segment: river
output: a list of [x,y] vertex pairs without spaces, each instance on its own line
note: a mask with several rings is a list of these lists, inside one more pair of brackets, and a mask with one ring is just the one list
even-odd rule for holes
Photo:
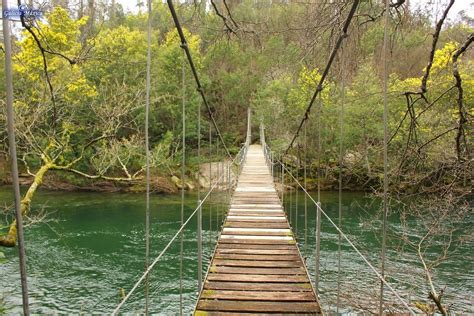
[[[31,311],[42,314],[63,313],[110,313],[119,302],[120,287],[128,291],[144,270],[144,194],[136,194],[40,191],[35,197],[32,214],[42,214],[46,217],[26,228],[26,248]],[[379,205],[361,193],[343,193],[343,229],[376,268],[380,264],[380,232],[372,229],[372,224],[379,228],[379,221],[370,221]],[[452,310],[461,313],[473,313],[474,298],[473,251],[472,243],[466,243],[460,249],[457,257],[441,265],[435,270],[434,279],[438,288],[445,288],[445,302],[452,303]],[[370,302],[376,306],[378,283],[374,274],[352,248],[345,242],[342,247],[342,262],[341,287],[343,307],[340,312],[363,311],[358,304]],[[175,315],[179,310],[179,237],[153,271],[150,278],[151,312]],[[420,262],[415,254],[408,251],[402,253],[391,246],[387,258],[388,279],[404,299],[412,301],[426,301],[428,291]],[[155,258],[179,228],[181,204],[179,195],[153,195],[151,201],[151,257]],[[320,296],[322,305],[326,310],[333,309],[336,301],[337,276],[338,234],[324,217],[322,227]],[[5,257],[0,264],[0,314],[21,313],[21,299],[16,249],[0,249]],[[192,218],[184,234],[183,294],[185,314],[192,313],[197,296],[196,239],[196,219]],[[223,199],[223,194],[215,194],[212,205],[206,203],[203,212],[204,246],[205,268],[212,253],[217,235],[217,224],[224,215],[225,207],[217,202]],[[308,250],[307,261],[310,274],[314,280],[315,208],[308,201]],[[337,193],[322,192],[322,206],[335,221],[338,210]],[[143,286],[125,305],[123,311],[138,312],[143,311]],[[300,192],[298,200],[298,238],[304,244],[304,199]],[[195,209],[197,197],[194,193],[185,196],[185,217]],[[11,203],[12,193],[5,187],[0,189],[0,201],[3,205]],[[389,231],[402,229],[396,216],[390,216]],[[463,229],[471,234],[474,220],[471,216]],[[291,211],[293,228],[296,228],[296,207]],[[386,289],[386,301],[395,301],[394,296]]]

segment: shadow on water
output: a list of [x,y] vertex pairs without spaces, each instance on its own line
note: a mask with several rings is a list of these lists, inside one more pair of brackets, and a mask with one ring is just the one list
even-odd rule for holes
[[[42,207],[49,213],[46,220],[26,229],[26,247],[28,258],[28,270],[32,312],[49,314],[57,312],[73,313],[84,312],[110,313],[119,302],[119,288],[129,289],[144,271],[144,214],[145,206],[143,194],[60,192],[41,191],[34,200],[33,213]],[[366,208],[370,201],[360,193],[344,194],[343,228],[349,236],[377,268],[380,250],[377,233],[365,227],[364,221],[372,217],[378,204],[373,202]],[[178,238],[153,271],[150,280],[151,312],[176,313],[179,309],[179,256],[180,244]],[[153,195],[151,201],[151,258],[156,257],[180,227],[180,195]],[[466,259],[441,266],[436,275],[439,287],[446,286],[446,300],[453,301],[456,311],[470,312],[474,290],[474,279],[471,261]],[[345,302],[363,299],[376,301],[372,288],[378,289],[378,281],[352,249],[345,244],[342,248],[342,290]],[[320,296],[325,309],[335,305],[336,296],[338,235],[327,220],[322,220],[322,228]],[[426,295],[426,291],[422,292],[424,282],[419,263],[414,255],[399,256],[394,250],[388,253],[389,280],[395,284],[405,298],[409,295],[412,301]],[[192,313],[197,296],[196,221],[193,217],[184,234],[184,254],[183,281],[184,313]],[[3,299],[7,313],[21,313],[21,301],[16,249],[0,249],[6,256],[6,262],[0,265],[1,280],[0,295]],[[205,270],[213,251],[217,234],[218,220],[221,221],[225,210],[223,206],[218,207],[219,196],[214,197],[215,203],[210,207],[208,203],[203,210],[203,242]],[[307,262],[311,276],[314,280],[315,206],[308,203],[308,249]],[[322,193],[323,206],[331,218],[337,219],[337,193]],[[143,312],[143,286],[124,306],[123,312]],[[304,201],[301,193],[298,202],[298,239],[301,244],[304,239]],[[191,214],[197,203],[196,194],[187,194],[185,201],[185,218]],[[11,194],[7,187],[0,190],[0,202],[5,203],[11,202]],[[296,230],[296,206],[292,210],[292,226]],[[418,282],[416,294],[412,285],[407,282],[407,274],[411,276],[409,280]],[[392,218],[391,229],[396,229],[397,220]],[[468,244],[462,252],[473,254]],[[387,293],[387,299],[391,300],[391,294]]]

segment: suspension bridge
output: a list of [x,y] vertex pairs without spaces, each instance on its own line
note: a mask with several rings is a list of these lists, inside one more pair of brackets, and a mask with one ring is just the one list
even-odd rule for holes
[[[210,124],[209,143],[211,143],[212,128],[228,159],[222,173],[211,184],[207,193],[199,198],[198,205],[186,220],[183,215],[183,206],[181,213],[181,226],[155,259],[150,260],[150,228],[149,204],[150,186],[148,128],[150,85],[151,18],[148,22],[148,48],[145,132],[147,164],[146,237],[145,271],[132,287],[125,287],[125,294],[113,312],[113,316],[120,313],[131,297],[143,289],[145,298],[143,307],[146,314],[157,312],[174,313],[179,311],[155,311],[149,302],[149,276],[174,242],[181,239],[180,264],[180,315],[184,312],[183,291],[183,251],[182,240],[183,232],[193,218],[197,216],[197,289],[198,297],[195,303],[194,313],[198,315],[211,314],[268,313],[279,314],[323,314],[326,308],[321,305],[318,293],[320,273],[321,220],[327,220],[339,234],[339,248],[343,240],[347,243],[380,281],[380,314],[384,312],[384,289],[388,289],[398,302],[400,308],[414,315],[410,306],[386,280],[384,275],[385,249],[382,254],[382,267],[381,272],[364,256],[333,219],[329,217],[322,207],[319,194],[316,202],[306,189],[306,165],[303,184],[281,157],[276,155],[266,143],[264,125],[260,127],[260,141],[252,145],[251,128],[251,111],[248,116],[246,141],[236,155],[231,155],[220,132],[208,103],[172,1],[168,0],[169,8],[180,38],[183,51],[183,153],[186,149],[185,74],[185,59],[189,63],[198,91],[208,112]],[[299,248],[294,232],[284,208],[284,197],[286,188],[303,193],[305,201],[313,205],[317,213],[315,262],[307,262]],[[212,193],[222,187],[228,191],[225,215],[212,259],[207,262],[203,260],[202,208]],[[359,1],[355,0],[312,99],[293,139],[288,147],[290,149],[308,120],[311,108],[323,88],[324,81],[344,38]],[[19,209],[18,170],[13,170],[13,175],[16,198],[23,292],[23,304],[25,315],[29,315],[21,215]],[[11,109],[12,93],[11,82],[7,90],[9,115],[8,128],[12,160],[16,162],[14,130]],[[198,145],[198,155],[200,155],[201,121],[199,108]],[[316,268],[314,278],[309,274],[307,264],[314,264]],[[338,282],[338,305],[339,310],[340,281]],[[151,13],[151,1],[148,1],[148,13]],[[307,144],[305,128],[303,144]],[[318,153],[322,143],[318,138]],[[340,255],[337,269],[341,270]],[[385,232],[384,228],[383,250],[385,246]],[[287,186],[290,180],[295,187]],[[183,179],[185,161],[183,156]],[[12,73],[7,66],[7,75]],[[203,272],[207,263],[207,273]],[[383,213],[386,219],[386,206]],[[385,50],[387,37],[385,33]],[[313,250],[305,249],[304,253]],[[184,184],[182,191],[184,197]]]
[[271,172],[272,167],[268,164],[262,145],[250,145],[246,151],[244,163],[217,245],[206,279],[196,306],[196,315],[206,312],[250,312],[295,313],[319,313],[320,309],[316,294],[311,284],[305,264],[296,245],[296,241],[282,207],[280,199],[275,189]]

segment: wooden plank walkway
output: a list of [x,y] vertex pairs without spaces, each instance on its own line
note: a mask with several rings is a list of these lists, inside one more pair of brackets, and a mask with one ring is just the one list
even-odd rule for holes
[[245,163],[232,199],[231,206],[226,219],[205,281],[196,306],[195,315],[226,315],[249,314],[320,314],[320,306],[308,276],[275,188],[260,145],[251,145],[248,151]]

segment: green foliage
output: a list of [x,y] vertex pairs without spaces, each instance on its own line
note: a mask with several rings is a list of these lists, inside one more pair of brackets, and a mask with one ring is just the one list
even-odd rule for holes
[[[74,56],[78,55],[81,48],[80,41],[80,27],[86,23],[87,19],[85,18],[76,21],[70,18],[64,9],[57,7],[51,13],[46,16],[47,22],[38,22],[41,32],[34,28],[33,31],[39,39],[47,42],[48,50],[57,51],[66,56]],[[39,103],[43,102],[44,98],[48,93],[48,88],[42,79],[44,79],[44,69],[43,58],[35,41],[32,35],[24,30],[22,40],[18,43],[19,51],[14,60],[14,69],[17,75],[21,78],[23,86],[29,87],[27,103]],[[70,66],[69,62],[60,56],[56,55],[47,54],[48,67],[51,78],[51,83],[53,87],[58,86],[64,87],[61,93],[61,100],[68,104],[79,105],[87,101],[96,96],[96,92],[94,86],[88,83],[84,75],[80,66],[76,64]]]
[[[108,17],[93,36],[83,31],[88,18],[74,19],[62,8],[54,8],[39,25],[41,30],[33,29],[38,38],[51,50],[78,61],[72,65],[60,55],[45,53],[56,102],[57,120],[55,130],[51,133],[53,106],[45,78],[43,58],[31,34],[24,31],[18,41],[14,60],[15,78],[15,105],[21,129],[29,130],[34,137],[20,134],[24,159],[33,170],[42,164],[37,152],[26,150],[38,147],[57,157],[57,163],[66,164],[81,155],[81,147],[94,137],[112,133],[114,137],[102,139],[84,152],[76,167],[83,172],[120,173],[124,165],[135,171],[142,169],[144,162],[143,133],[147,37],[147,10],[136,13],[125,13],[117,3]],[[334,32],[326,29],[330,23],[323,11],[290,2],[256,2],[247,0],[229,4],[234,22],[226,11],[222,11],[233,31],[224,33],[223,19],[203,4],[176,6],[191,53],[213,113],[231,152],[236,152],[244,140],[247,108],[253,108],[253,136],[261,119],[265,123],[268,142],[277,150],[285,149],[313,95],[328,57]],[[317,115],[321,104],[322,160],[329,168],[335,167],[341,141],[348,156],[362,174],[377,174],[381,166],[380,150],[383,142],[382,115],[383,111],[381,55],[383,24],[381,18],[352,29],[345,45],[346,59],[344,67],[338,56],[326,80],[321,96],[315,101],[306,127],[309,140],[309,159],[316,159]],[[183,90],[186,109],[186,138],[189,163],[198,163],[191,158],[197,145],[197,113],[201,104],[201,135],[203,147],[207,138],[209,123],[207,112],[203,105],[166,4],[153,0],[150,137],[154,168],[171,170],[181,154]],[[410,128],[404,92],[418,92],[431,43],[426,34],[433,30],[429,12],[419,11],[403,17],[403,23],[392,19],[391,57],[389,88],[389,132],[395,134],[389,145],[393,156],[405,150]],[[420,101],[414,111],[424,113],[417,121],[417,141],[419,145],[457,124],[459,115],[456,103],[457,91],[453,89],[452,54],[472,30],[468,25],[454,24],[443,30],[428,81],[427,99],[440,101],[425,111]],[[472,113],[474,93],[473,62],[469,54],[460,59],[458,67],[463,81],[464,101],[468,112]],[[423,154],[432,166],[447,157],[453,158],[452,133],[432,143]],[[358,9],[359,23],[369,16],[376,17],[382,6],[364,0]],[[343,102],[345,110],[344,140],[339,137],[340,107]],[[345,96],[342,97],[341,76],[345,76]],[[304,141],[300,137],[296,144],[303,147]],[[182,80],[184,64],[184,91]],[[308,22],[303,28],[300,21]]]
[[[183,79],[183,66],[184,68],[185,83],[184,87],[186,112],[186,129],[191,140],[196,139],[197,121],[197,109],[200,102],[200,97],[195,88],[194,80],[183,51],[181,47],[177,31],[174,30],[166,34],[165,38],[158,47],[155,61],[152,66],[152,84],[153,88],[152,93],[150,131],[153,139],[162,139],[167,132],[171,131],[173,135],[181,135],[182,125]],[[200,51],[200,40],[199,36],[193,35],[184,28],[184,33],[187,39],[188,46],[192,54],[195,65],[198,70],[201,68]]]
[[[102,84],[109,85],[115,83],[135,86],[143,88],[144,78],[143,73],[146,63],[146,34],[137,30],[132,30],[124,26],[119,26],[112,29],[106,29],[99,33],[97,37],[91,43],[93,50],[91,51],[92,57],[84,66],[88,79],[98,85]],[[156,32],[153,37],[156,41],[158,35]],[[156,43],[154,47],[156,50]]]

